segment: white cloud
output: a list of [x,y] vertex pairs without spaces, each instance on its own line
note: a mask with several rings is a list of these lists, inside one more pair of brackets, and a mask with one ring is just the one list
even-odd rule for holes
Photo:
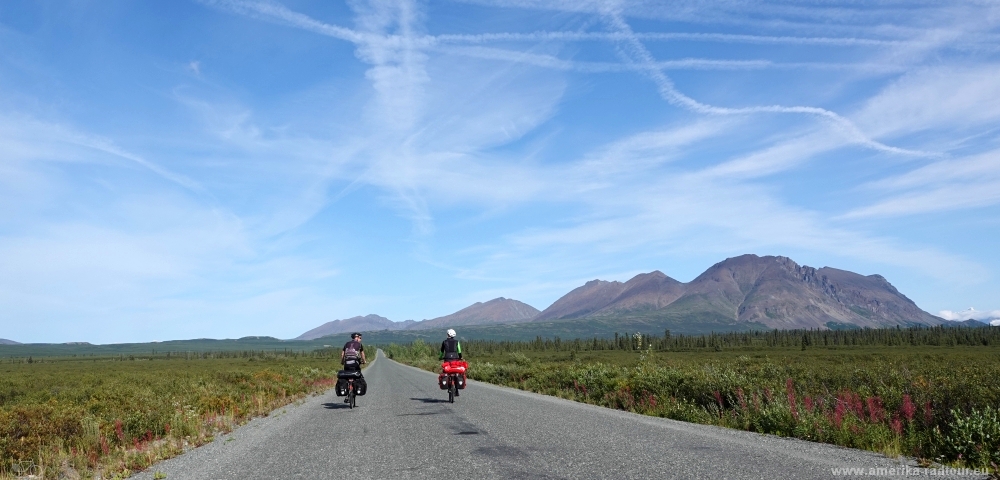
[[213,0],[200,0],[205,4],[218,8],[251,17],[300,28],[324,35],[355,43],[359,43],[368,40],[363,34],[343,27],[323,23],[302,14],[290,10],[279,3],[268,1]]
[[43,161],[60,162],[115,163],[122,164],[121,160],[126,160],[131,164],[140,166],[171,182],[191,190],[201,190],[201,185],[186,176],[174,172],[144,157],[128,151],[115,144],[112,140],[91,134],[83,133],[71,127],[55,123],[45,122],[30,117],[20,116],[0,115],[0,151],[5,162],[20,161]]
[[967,309],[959,311],[943,310],[938,313],[938,316],[947,320],[955,321],[976,320],[984,321],[987,320],[992,320],[993,325],[997,325],[1000,320],[1000,310],[982,311],[971,307]]
[[996,124],[1000,119],[1000,83],[993,79],[1000,77],[1000,65],[989,64],[974,66],[949,65],[921,69],[906,75],[869,100],[863,108],[851,117],[866,131],[870,132],[875,137],[894,137],[929,130],[960,129],[983,125]]
[[968,157],[938,161],[902,174],[876,181],[864,186],[864,190],[887,194],[888,198],[863,207],[854,209],[843,215],[843,218],[889,217],[983,207],[1000,203],[1000,149]]

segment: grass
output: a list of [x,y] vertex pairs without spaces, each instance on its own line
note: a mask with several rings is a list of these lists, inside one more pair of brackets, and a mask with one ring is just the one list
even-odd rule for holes
[[[1000,459],[1000,420],[996,406],[1000,404],[1000,346],[894,346],[799,348],[791,347],[715,350],[704,348],[687,351],[550,349],[541,351],[533,342],[513,343],[476,350],[472,341],[465,348],[470,365],[469,378],[602,406],[696,423],[709,424],[875,451],[892,456],[901,454],[943,464],[996,470]],[[430,370],[437,369],[436,351],[417,341],[411,345],[383,347],[389,357]]]
[[334,386],[339,363],[329,352],[288,355],[263,352],[231,352],[181,356],[56,358],[4,360],[0,367],[0,478],[34,473],[44,478],[124,478],[163,459],[208,442],[257,416],[266,416],[270,411]]

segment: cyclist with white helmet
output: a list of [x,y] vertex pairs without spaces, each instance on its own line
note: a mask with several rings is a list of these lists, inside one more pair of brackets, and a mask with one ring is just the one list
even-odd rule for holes
[[[462,352],[460,343],[456,337],[456,333],[454,329],[447,329],[447,338],[442,343],[439,358],[445,362],[449,362],[462,359]],[[454,393],[455,397],[459,395],[459,390],[455,388]],[[462,381],[464,384],[464,374],[462,374]]]
[[447,329],[447,337],[441,344],[439,359],[446,360],[451,360],[462,359],[462,354],[460,342],[456,339],[456,333],[454,329]]

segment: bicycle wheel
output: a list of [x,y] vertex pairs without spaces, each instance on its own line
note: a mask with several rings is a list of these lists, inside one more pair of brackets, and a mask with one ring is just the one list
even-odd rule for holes
[[455,392],[456,388],[455,384],[452,378],[449,377],[449,385],[448,389],[449,397],[449,403],[454,403]]
[[353,383],[352,381],[349,385],[348,396],[348,400],[349,408],[353,409],[355,406],[355,392]]

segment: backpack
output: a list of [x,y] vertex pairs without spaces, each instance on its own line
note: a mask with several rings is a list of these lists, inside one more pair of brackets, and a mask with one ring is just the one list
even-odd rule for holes
[[343,363],[346,366],[355,366],[360,364],[359,357],[359,352],[355,347],[357,342],[349,342],[345,348],[344,352]]
[[357,350],[351,344],[344,352],[344,357],[345,361],[349,359],[357,360],[359,356]]

